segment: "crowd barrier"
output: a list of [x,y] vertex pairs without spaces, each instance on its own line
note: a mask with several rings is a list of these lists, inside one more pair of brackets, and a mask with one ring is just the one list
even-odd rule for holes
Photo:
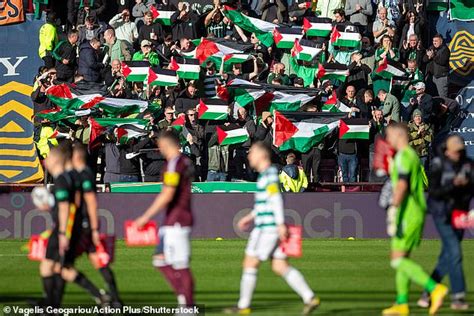
[[[284,194],[287,222],[303,226],[305,238],[387,238],[385,231],[385,211],[377,206],[378,193],[327,192],[321,193]],[[206,193],[193,195],[193,204],[195,223],[193,234],[193,238],[247,238],[248,233],[239,232],[236,227],[237,221],[251,210],[254,196],[250,193]],[[9,194],[0,194],[0,239],[15,238],[28,238],[33,234],[39,234],[52,224],[50,214],[38,211],[32,203],[29,193],[11,193]],[[124,238],[123,224],[125,220],[135,218],[145,211],[156,196],[152,194],[98,193],[99,211],[102,232],[115,235],[119,238]],[[429,214],[426,219],[425,232],[425,238],[439,238]],[[466,231],[466,238],[474,238],[474,229]],[[162,214],[156,217],[157,223],[162,223]],[[474,208],[474,202],[470,207]]]

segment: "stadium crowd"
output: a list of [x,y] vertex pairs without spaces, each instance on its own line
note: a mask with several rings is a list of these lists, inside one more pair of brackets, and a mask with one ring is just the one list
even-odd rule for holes
[[[154,105],[130,117],[150,120],[148,135],[119,142],[112,127],[99,136],[101,146],[91,146],[91,111],[76,111],[73,119],[54,120],[35,115],[35,136],[39,155],[44,159],[52,146],[56,146],[60,136],[74,138],[89,146],[91,157],[89,163],[100,175],[103,182],[159,181],[165,160],[156,149],[155,138],[160,131],[169,129],[176,120],[184,117],[187,132],[183,138],[183,150],[195,164],[197,181],[256,181],[256,173],[248,166],[247,153],[253,142],[262,141],[273,146],[273,162],[280,166],[282,181],[287,191],[303,191],[308,182],[336,181],[349,182],[375,180],[369,166],[374,152],[374,139],[384,131],[389,122],[406,122],[409,127],[411,143],[426,169],[434,152],[436,137],[443,133],[446,122],[458,108],[456,102],[448,98],[449,50],[440,34],[431,34],[428,21],[429,12],[422,1],[321,0],[309,3],[301,0],[253,1],[236,3],[215,1],[207,12],[199,14],[186,2],[159,0],[120,1],[118,11],[110,18],[106,0],[68,1],[67,20],[60,20],[54,6],[50,6],[46,21],[39,34],[39,54],[44,63],[36,77],[32,99],[35,105],[35,113],[53,111],[58,104],[46,91],[65,82],[78,96],[97,93],[106,98],[130,99],[130,105],[140,100]],[[338,100],[331,112],[346,112],[349,117],[369,120],[370,139],[342,139],[327,137],[303,153],[297,150],[281,151],[274,145],[274,117],[268,101],[258,112],[253,101],[243,108],[230,101],[227,119],[218,121],[199,119],[197,108],[201,98],[221,98],[219,90],[235,78],[264,85],[273,91],[294,88],[313,96],[312,100],[296,110],[302,112],[326,112],[325,106],[334,95]],[[179,79],[178,85],[148,85],[143,82],[127,80],[127,61],[148,61],[151,67],[168,70],[175,59],[189,56],[200,42],[206,39],[230,47],[243,47],[250,58],[224,66],[212,59],[202,61],[199,79]],[[302,33],[320,53],[306,61],[297,58],[297,48],[279,48],[275,43],[267,47],[258,35],[249,31],[248,25],[229,13],[235,7],[241,15]],[[235,126],[247,130],[248,140],[237,144],[221,145],[216,134],[216,126]],[[321,36],[309,36],[307,23],[319,17],[318,23],[331,23],[332,33]],[[338,44],[334,32],[346,34],[359,34],[354,45]],[[320,70],[334,69],[346,71],[343,77],[325,77]],[[382,67],[395,69],[389,77],[376,70]],[[171,12],[168,24],[156,12]],[[133,155],[141,150],[142,155]]]

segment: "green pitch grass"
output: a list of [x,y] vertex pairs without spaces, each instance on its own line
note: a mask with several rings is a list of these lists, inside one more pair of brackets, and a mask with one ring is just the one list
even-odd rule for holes
[[[388,256],[389,240],[339,240],[313,239],[304,241],[304,257],[290,260],[304,275],[311,286],[321,298],[322,305],[315,315],[380,315],[380,311],[394,302],[394,272],[390,269]],[[219,315],[222,308],[235,305],[238,297],[241,270],[240,266],[246,240],[194,240],[193,245],[193,255],[192,266],[196,280],[196,299],[199,304],[204,304],[208,315]],[[113,265],[122,299],[127,304],[175,304],[175,298],[159,272],[154,271],[151,265],[152,248],[127,248],[121,240],[117,243],[116,260]],[[38,274],[38,263],[29,261],[19,250],[24,241],[0,241],[0,304],[21,304],[31,297],[39,297],[41,293],[41,286]],[[274,276],[268,263],[264,263],[261,268],[253,303],[253,315],[299,315],[303,304],[282,279]],[[431,270],[434,266],[440,247],[439,241],[425,240],[412,257],[427,270]],[[468,285],[474,282],[474,241],[464,241],[464,264]],[[92,300],[79,288],[73,284],[67,286],[64,302],[68,304],[88,304]],[[80,258],[77,266],[97,284],[104,288],[102,280],[85,259]],[[414,306],[421,289],[413,285],[410,299],[412,315],[427,315],[427,311]],[[446,302],[440,315],[473,315],[474,309],[464,312],[451,312]]]

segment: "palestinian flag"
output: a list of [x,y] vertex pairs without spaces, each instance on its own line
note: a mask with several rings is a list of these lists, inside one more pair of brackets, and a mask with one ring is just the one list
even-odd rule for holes
[[284,27],[278,27],[273,30],[273,32],[274,40],[277,47],[277,48],[290,49],[294,46],[295,40],[299,40],[303,37],[302,31],[301,29]]
[[[103,110],[104,114],[111,117],[128,116],[126,115],[141,113],[148,108],[148,103],[147,101],[127,99],[111,98],[104,98],[98,102],[94,107],[97,107]],[[84,106],[80,109],[87,109]]]
[[148,75],[148,70],[150,67],[150,65],[148,61],[123,61],[122,64],[122,72],[127,81],[132,82],[137,81],[144,82]]
[[378,67],[375,71],[375,74],[386,79],[390,79],[396,76],[400,77],[405,75],[405,70],[402,65],[403,64],[393,61],[389,60],[385,57],[383,61]]
[[337,96],[335,91],[333,91],[332,95],[329,99],[328,97],[327,101],[323,104],[322,108],[322,112],[330,112],[334,113],[347,112],[345,113],[350,112],[350,108],[346,105],[338,100]]
[[60,139],[64,138],[69,139],[70,137],[70,135],[68,133],[64,133],[60,132],[57,130],[56,130],[47,138],[52,139]]
[[221,126],[216,128],[217,132],[218,141],[219,145],[230,145],[242,143],[249,140],[249,134],[245,128],[241,128],[237,125],[232,125],[230,126]]
[[73,95],[68,85],[64,84],[54,85],[47,88],[45,93],[52,102],[55,103],[55,100],[64,99],[71,99],[76,95]]
[[248,89],[246,88],[253,89],[263,89],[263,86],[259,84],[245,80],[236,78],[232,80],[227,83],[226,87],[231,88],[237,88]]
[[225,55],[229,55],[238,53],[242,52],[229,46],[214,42],[208,39],[203,39],[196,49],[196,57],[202,65],[208,58],[214,59],[213,60],[216,64],[220,64]]
[[242,63],[252,58],[250,54],[242,54],[236,53],[234,54],[225,55],[223,59],[225,65],[237,64]]
[[148,79],[148,85],[153,86],[157,85],[158,86],[175,86],[178,84],[178,80],[177,73],[175,70],[163,69],[156,67],[152,68],[149,68]]
[[284,112],[274,111],[273,136],[273,144],[277,147],[279,147],[280,151],[291,150],[302,152],[306,152],[324,139],[324,137],[338,127],[340,119],[347,115],[343,113],[328,113],[306,112]]
[[171,17],[174,13],[176,11],[172,11],[158,10],[153,6],[151,6],[150,8],[151,14],[152,12],[154,22],[158,22],[162,24],[162,25],[169,26],[171,25]]
[[261,41],[264,46],[270,47],[274,41],[272,33],[273,31],[278,25],[255,18],[250,17],[241,13],[241,11],[233,8],[227,5],[224,5],[224,15],[231,20],[234,24],[238,26],[244,30],[251,33],[255,33],[256,37]]
[[198,59],[190,58],[174,57],[174,55],[171,59],[169,66],[169,69],[176,71],[179,78],[184,79],[195,80],[199,79],[200,72],[201,70],[200,63]]
[[304,105],[314,99],[314,96],[309,96],[306,94],[296,94],[294,95],[283,93],[279,91],[276,91],[273,93],[274,97],[270,104],[270,112],[273,112],[274,110],[283,111],[296,111]]
[[35,114],[35,116],[45,119],[46,119],[52,122],[56,122],[66,118],[74,113],[67,110],[63,111],[61,108],[56,106],[56,107],[49,109],[41,111]]
[[410,82],[411,82],[409,77],[408,76],[404,76],[398,77],[400,76],[395,76],[391,78],[391,84],[390,88],[391,92],[393,90],[402,91],[409,88]]
[[369,140],[369,124],[367,119],[359,118],[345,118],[340,120],[339,133],[339,139],[358,139]]
[[130,139],[135,138],[140,138],[140,137],[148,135],[148,131],[144,129],[145,127],[144,125],[136,124],[124,124],[120,125],[114,129],[114,134],[116,138],[117,142],[117,144],[127,144]]
[[208,120],[223,120],[227,119],[228,113],[228,103],[220,99],[215,99],[207,98],[205,99],[201,99],[197,107],[198,117],[199,119]]
[[327,79],[333,81],[337,80],[343,82],[345,82],[346,79],[349,75],[349,71],[347,66],[342,64],[336,63],[327,63],[323,65],[321,64],[318,65],[318,70],[317,77],[321,82]]
[[186,122],[185,115],[180,115],[182,116],[177,116],[179,117],[175,119],[171,124],[171,126],[184,126]]
[[329,18],[309,17],[305,17],[303,20],[303,29],[306,35],[307,36],[328,37],[330,34],[332,30],[332,20]]
[[318,48],[316,43],[314,41],[302,39],[300,40],[296,39],[294,43],[292,56],[295,57],[300,60],[307,61],[312,61],[322,50],[322,48]]
[[330,40],[333,46],[335,46],[353,48],[359,47],[361,44],[361,37],[360,33],[354,32],[352,32],[340,31],[337,26],[333,28],[333,29]]
[[235,104],[239,107],[244,107],[254,102],[267,93],[266,92],[265,90],[243,89],[236,89],[234,100]]
[[426,10],[431,11],[447,11],[449,6],[448,7],[449,1],[447,0],[427,0],[427,5]]
[[107,129],[127,124],[131,124],[139,126],[144,129],[148,125],[149,121],[141,119],[119,118],[95,118],[89,117],[89,123],[91,132],[90,135],[89,147],[92,148],[96,146],[96,138],[106,131]]

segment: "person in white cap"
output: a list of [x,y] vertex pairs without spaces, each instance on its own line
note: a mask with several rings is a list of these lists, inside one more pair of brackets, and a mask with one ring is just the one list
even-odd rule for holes
[[418,108],[422,114],[422,118],[424,122],[430,124],[432,119],[433,100],[431,95],[425,93],[426,87],[425,82],[417,82],[414,86],[416,93],[416,98],[412,98],[410,101],[410,105],[414,108]]
[[148,40],[145,39],[141,41],[141,50],[135,53],[133,56],[132,60],[135,61],[149,61],[150,65],[153,67],[155,67],[159,65],[159,61],[158,54],[154,51],[152,49],[152,43]]

